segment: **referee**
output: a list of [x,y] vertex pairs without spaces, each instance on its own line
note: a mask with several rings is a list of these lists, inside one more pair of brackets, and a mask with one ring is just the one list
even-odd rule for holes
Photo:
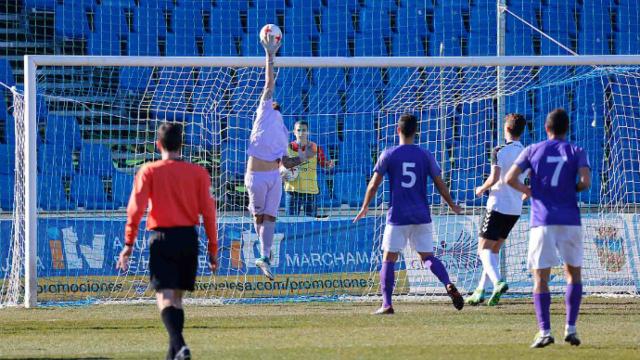
[[125,232],[125,246],[119,256],[117,268],[126,272],[138,232],[140,222],[149,204],[149,210],[146,226],[151,233],[149,238],[150,248],[149,271],[151,284],[156,292],[157,302],[161,317],[169,335],[170,343],[167,359],[190,359],[191,355],[182,335],[184,323],[184,313],[182,303],[184,291],[194,291],[198,262],[198,236],[195,226],[199,224],[199,215],[202,215],[208,239],[208,251],[211,270],[215,272],[217,268],[217,238],[215,202],[210,193],[211,182],[208,172],[200,166],[184,161],[180,155],[182,144],[182,125],[174,123],[164,123],[158,128],[156,145],[162,155],[162,159],[142,166],[135,178],[133,188],[127,209],[127,222]]

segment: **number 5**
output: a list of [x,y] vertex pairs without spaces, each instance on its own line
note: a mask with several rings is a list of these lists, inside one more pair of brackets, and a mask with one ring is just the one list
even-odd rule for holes
[[548,156],[547,158],[547,162],[551,164],[552,163],[557,163],[551,181],[551,186],[553,187],[557,187],[558,185],[559,177],[561,170],[563,166],[566,162],[565,158],[560,156]]
[[408,176],[411,180],[407,183],[403,181],[401,182],[401,186],[405,188],[410,188],[414,186],[416,182],[416,176],[414,171],[410,170],[411,169],[415,168],[416,164],[412,162],[406,162],[402,164],[402,170],[403,176]]

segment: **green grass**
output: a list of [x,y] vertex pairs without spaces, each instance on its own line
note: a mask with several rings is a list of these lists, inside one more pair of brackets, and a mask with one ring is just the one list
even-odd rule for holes
[[[377,304],[337,303],[314,303],[267,305],[187,306],[185,336],[195,359],[396,359],[405,358],[428,359],[583,359],[638,359],[640,355],[640,299],[609,299],[589,298],[584,303],[577,328],[584,344],[577,348],[562,344],[564,306],[558,298],[552,305],[553,333],[558,343],[547,348],[532,350],[528,348],[537,329],[532,306],[528,301],[509,301],[495,308],[467,307],[458,313],[449,303],[396,303],[396,315],[383,317],[370,316]],[[19,308],[0,309],[0,358],[146,358],[163,359],[166,351],[166,334],[154,305],[97,305],[88,307],[23,309]]]

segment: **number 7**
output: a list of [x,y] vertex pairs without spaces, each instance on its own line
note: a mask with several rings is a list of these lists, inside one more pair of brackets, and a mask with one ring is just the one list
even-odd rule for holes
[[550,163],[557,163],[551,180],[551,186],[553,187],[557,187],[561,170],[563,166],[566,162],[565,158],[561,156],[548,156],[547,158],[547,162]]

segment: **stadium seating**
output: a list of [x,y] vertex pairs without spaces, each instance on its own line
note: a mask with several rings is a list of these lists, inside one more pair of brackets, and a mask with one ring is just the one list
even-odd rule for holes
[[386,45],[386,40],[383,33],[375,32],[370,33],[363,33],[355,35],[355,56],[389,56]]
[[331,11],[327,10],[330,8],[324,8],[321,17],[321,31],[325,34],[330,34],[339,37],[345,36],[346,37],[351,37],[355,34],[355,29],[353,25],[353,14],[351,10],[348,10],[344,5],[342,6],[330,7]]
[[312,76],[314,87],[315,87],[324,91],[329,92],[345,91],[347,86],[345,76],[343,69],[339,68],[321,68],[317,69],[312,69]]
[[153,34],[141,33],[130,33],[128,37],[127,46],[127,55],[132,56],[160,56],[160,50],[158,42],[158,36]]
[[295,6],[291,8],[287,8],[285,11],[285,16],[283,32],[285,32],[284,41],[292,34],[297,34],[309,36],[315,36],[319,35],[318,27],[316,25],[315,14],[319,12],[320,8],[315,9],[305,4],[300,3],[299,6]]
[[75,202],[71,203],[67,197],[63,181],[64,181],[61,173],[57,172],[53,172],[38,178],[37,186],[38,208],[47,211],[51,211],[72,210],[76,208]]
[[412,36],[408,36],[403,34],[396,34],[392,40],[392,55],[397,56],[426,56],[425,47],[425,43],[423,37],[419,35]]
[[339,95],[337,93],[330,91],[326,91],[321,88],[315,87],[309,92],[309,112],[313,114],[337,114],[342,112],[341,100]]
[[246,162],[247,156],[246,151],[248,144],[244,141],[240,141],[240,139],[235,140],[224,144],[221,155],[221,170],[225,181],[233,181],[242,179],[246,171]]
[[103,2],[101,5],[96,7],[94,17],[94,34],[106,36],[110,34],[118,36],[125,35],[130,31],[126,20],[126,11],[131,11],[131,10],[116,4],[107,4]]
[[204,37],[204,56],[238,56],[238,50],[236,44],[236,36],[231,33],[221,33],[217,34],[209,34]]
[[[314,115],[306,117],[306,119],[309,124],[309,139],[315,142],[327,150],[326,146],[333,146],[339,143],[338,132],[338,123],[336,115]],[[289,125],[289,129],[293,131],[293,124]]]
[[151,79],[152,73],[152,69],[147,67],[142,68],[138,67],[127,67],[120,69],[119,80],[119,86],[121,90],[125,93],[139,93],[144,91],[150,83],[154,83]]
[[358,33],[363,34],[372,35],[377,33],[384,36],[392,33],[390,21],[390,18],[386,10],[381,7],[375,6],[365,7],[359,11],[358,20]]
[[45,132],[45,143],[54,145],[63,148],[67,151],[79,150],[81,145],[82,140],[80,130],[76,120],[74,117],[55,115],[50,114],[47,117]]
[[66,2],[62,5],[56,5],[55,12],[55,33],[66,38],[79,39],[87,38],[90,31],[87,13],[87,8],[81,3]]
[[301,33],[291,33],[293,34],[288,34],[283,38],[281,47],[278,54],[282,56],[313,56],[312,45],[312,39],[309,34]]
[[333,34],[327,32],[323,32],[320,36],[318,47],[319,51],[319,56],[339,56],[344,57],[351,56],[351,54],[349,42],[352,41],[353,37],[348,35],[347,32],[341,32]]
[[[0,174],[0,209],[3,211],[12,211],[14,202],[14,178],[13,174]],[[0,157],[2,154],[0,152]]]
[[[178,7],[173,10],[171,18],[171,27],[174,34],[180,34],[185,35],[189,34],[195,36],[204,36],[205,32],[203,16],[203,9],[192,6],[181,6],[183,7]],[[221,26],[218,23],[217,26]]]
[[71,148],[55,145],[43,144],[38,147],[37,156],[39,172],[48,176],[55,174],[59,176],[72,176],[75,172],[75,167],[73,163]]
[[198,49],[195,34],[191,32],[184,32],[180,33],[166,34],[166,56],[200,56]]
[[[353,207],[356,207],[360,205],[367,186],[366,178],[362,172],[339,172],[334,175],[334,180],[333,184],[334,188],[334,195],[342,204],[346,204]],[[370,171],[371,167],[367,170]]]
[[13,142],[6,144],[0,144],[0,162],[5,165],[0,166],[0,174],[11,175],[14,173],[15,165],[15,148]]
[[346,94],[346,108],[347,112],[354,113],[359,113],[366,112],[377,111],[379,108],[374,89],[366,89],[356,88],[357,90],[352,91]]
[[246,33],[242,37],[241,47],[242,51],[241,56],[264,56],[264,50],[259,42],[259,33]]
[[346,114],[344,120],[344,125],[343,129],[344,135],[344,142],[355,147],[360,147],[360,144],[373,144],[375,141],[375,132],[370,130],[375,129],[374,119],[371,114]]
[[134,27],[133,31],[138,34],[143,34],[149,37],[158,37],[158,35],[163,35],[167,33],[167,25],[165,17],[165,10],[155,6],[142,6],[136,8],[134,12]]
[[117,207],[126,207],[130,196],[133,185],[134,176],[132,174],[126,173],[119,171],[115,171],[112,178],[111,190],[112,200],[113,204]]
[[116,56],[121,55],[121,50],[120,39],[116,33],[114,32],[105,31],[104,33],[90,33],[88,40],[88,55],[95,55]]
[[56,0],[24,0],[24,7],[32,11],[34,10],[39,11],[54,11],[59,2]]
[[[239,37],[243,35],[244,33],[239,10],[234,8],[227,8],[218,6],[220,7],[210,9],[211,13],[209,21],[209,29],[211,29],[211,35],[215,37],[220,37],[224,34],[228,34]],[[240,1],[236,2],[220,1],[219,5],[223,3],[246,3],[248,2]],[[216,29],[226,29],[223,31],[216,31]],[[257,31],[253,31],[254,34]]]
[[79,166],[79,170],[81,174],[93,176],[108,176],[112,174],[115,169],[114,168],[113,162],[111,154],[111,149],[107,146],[99,144],[87,143],[83,143],[81,147]]
[[74,176],[71,182],[71,196],[73,201],[80,207],[89,210],[96,210],[110,208],[114,205],[108,200],[105,190],[103,179],[101,176],[93,175],[84,175],[81,174]]
[[362,143],[357,145],[352,143],[343,142],[339,146],[339,150],[338,161],[336,170],[343,172],[358,172],[364,174],[369,174],[373,167],[370,145]]

